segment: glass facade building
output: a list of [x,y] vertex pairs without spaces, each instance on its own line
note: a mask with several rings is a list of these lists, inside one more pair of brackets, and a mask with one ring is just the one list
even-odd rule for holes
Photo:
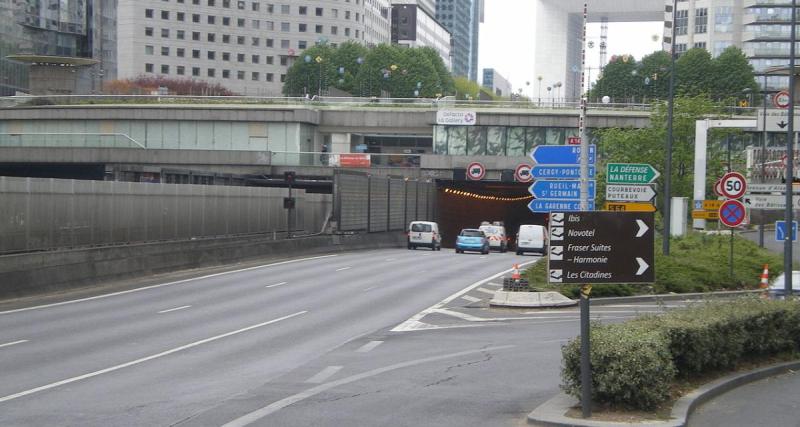
[[443,24],[450,32],[452,36],[452,73],[457,76],[467,76],[470,80],[478,82],[478,47],[479,25],[483,20],[483,0],[436,0],[436,20]]

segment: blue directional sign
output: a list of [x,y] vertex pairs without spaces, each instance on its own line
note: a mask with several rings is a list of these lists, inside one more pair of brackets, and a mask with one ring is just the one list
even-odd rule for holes
[[[775,241],[784,241],[786,237],[787,232],[786,221],[776,221],[775,226]],[[791,241],[797,241],[798,223],[797,221],[792,221],[792,232]]]
[[[531,176],[535,179],[580,179],[580,166],[562,165],[558,166],[536,165],[531,170]],[[591,164],[588,169],[589,174],[588,178],[595,178],[595,167]]]
[[[541,199],[534,199],[528,204],[528,208],[535,213],[548,213],[554,211],[564,212],[573,211],[580,211],[580,201],[574,200],[563,200]],[[588,210],[592,211],[596,208],[593,200],[589,200],[588,206]]]
[[[562,165],[579,164],[581,148],[579,145],[539,145],[534,148],[530,156],[537,164]],[[588,154],[589,164],[594,164],[596,155],[596,145],[590,145]]]
[[[537,199],[580,199],[580,181],[576,180],[564,180],[556,181],[540,180],[533,183],[529,188],[529,192]],[[594,200],[596,192],[594,180],[588,180],[588,197]]]

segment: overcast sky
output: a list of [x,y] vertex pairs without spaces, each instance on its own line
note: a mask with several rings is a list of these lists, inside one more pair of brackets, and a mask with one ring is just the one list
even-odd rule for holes
[[[478,79],[481,84],[483,68],[494,68],[510,81],[515,91],[521,87],[528,95],[532,95],[535,80],[532,56],[525,54],[525,47],[534,43],[532,27],[533,0],[493,0],[486,2],[484,22],[480,28],[479,53],[479,68]],[[608,40],[608,59],[613,55],[632,54],[638,61],[643,56],[661,48],[662,22],[650,22],[646,23],[609,23]],[[587,65],[591,67],[599,67],[599,50],[600,24],[590,24],[587,35],[589,40],[595,42],[595,47],[587,52]],[[531,86],[525,87],[525,81],[531,81]],[[657,41],[653,41],[654,34],[658,36]],[[591,79],[595,80],[595,75],[593,70]]]

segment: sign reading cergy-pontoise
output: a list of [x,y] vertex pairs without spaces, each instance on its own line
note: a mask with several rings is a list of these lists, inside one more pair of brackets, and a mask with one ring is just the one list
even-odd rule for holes
[[436,123],[439,125],[464,125],[471,126],[476,124],[477,119],[477,115],[475,111],[457,110],[437,110]]
[[654,283],[654,215],[650,212],[596,212],[551,212],[549,223],[548,279],[550,283],[574,283],[581,284],[604,283]]

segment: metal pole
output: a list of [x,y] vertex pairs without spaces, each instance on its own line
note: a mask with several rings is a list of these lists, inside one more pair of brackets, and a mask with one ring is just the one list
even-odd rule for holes
[[[733,282],[734,279],[733,259],[734,241],[734,229],[730,227],[730,240],[729,263],[729,276]],[[726,138],[727,148],[727,171],[730,172],[732,171],[731,156],[731,137],[729,134]]]
[[797,19],[796,10],[796,0],[792,0],[792,11],[790,41],[789,82],[789,101],[787,143],[786,188],[785,223],[788,231],[785,235],[784,242],[784,252],[785,294],[788,299],[792,294],[793,259],[792,254],[792,235],[791,230],[793,218],[793,196],[794,166],[794,144],[795,140],[794,125],[795,97],[795,62],[796,46],[795,48]]
[[761,181],[762,183],[766,182],[766,166],[767,156],[766,152],[767,148],[767,136],[766,125],[767,103],[768,94],[767,91],[767,76],[765,73],[764,78],[764,86],[763,109],[763,115],[764,119],[762,125],[762,142],[761,165]]
[[578,123],[580,142],[580,211],[589,211],[589,183],[588,185],[589,170],[588,159],[589,143],[586,131],[587,105],[586,94],[583,75],[585,69],[586,39],[586,33],[588,9],[588,3],[584,3],[583,14],[583,19],[581,59],[581,96],[579,122]]
[[580,306],[580,322],[581,344],[581,405],[583,418],[590,418],[592,413],[591,402],[592,381],[590,353],[590,302],[589,297],[591,289],[591,285],[586,284],[581,287]]
[[676,29],[675,24],[677,12],[677,0],[673,0],[671,49],[670,50],[671,57],[670,68],[667,128],[666,155],[665,160],[664,188],[663,217],[663,241],[662,249],[664,255],[669,255],[670,244],[671,196],[671,181],[673,134],[673,126],[674,104],[675,69]]

